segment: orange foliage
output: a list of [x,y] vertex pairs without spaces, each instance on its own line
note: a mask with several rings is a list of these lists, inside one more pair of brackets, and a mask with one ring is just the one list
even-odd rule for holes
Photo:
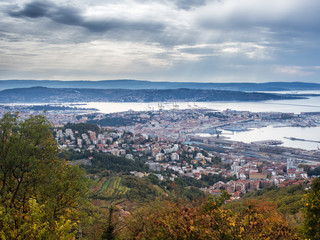
[[[258,201],[251,201],[246,203],[246,207],[244,211],[240,213],[235,213],[230,210],[225,210],[216,206],[216,202],[194,203],[187,203],[181,202],[165,201],[146,206],[136,210],[128,217],[123,219],[123,228],[120,235],[120,239],[211,239],[215,240],[226,239],[290,239],[299,239],[292,229],[290,229],[286,220],[276,210],[276,206],[268,202]],[[208,204],[212,204],[212,208],[208,208]]]

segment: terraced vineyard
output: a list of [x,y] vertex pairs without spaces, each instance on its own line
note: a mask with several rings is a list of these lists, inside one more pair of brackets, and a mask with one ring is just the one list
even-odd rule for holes
[[96,182],[94,188],[93,186],[94,198],[113,202],[114,201],[123,198],[129,189],[121,184],[122,177],[118,176],[114,176],[110,177],[103,177],[94,181]]

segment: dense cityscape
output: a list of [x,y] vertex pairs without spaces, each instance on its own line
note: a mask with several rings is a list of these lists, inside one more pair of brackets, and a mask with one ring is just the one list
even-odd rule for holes
[[[249,143],[238,142],[229,140],[227,135],[221,134],[222,130],[235,131],[247,131],[251,128],[270,126],[277,127],[282,126],[311,127],[320,126],[320,113],[307,113],[295,114],[291,113],[235,111],[228,109],[221,112],[207,109],[199,109],[195,108],[183,110],[174,109],[170,110],[152,110],[140,112],[131,111],[108,114],[102,114],[93,110],[87,111],[83,109],[69,108],[44,112],[38,111],[23,111],[23,106],[11,106],[11,111],[19,111],[19,115],[24,118],[37,113],[44,114],[55,126],[53,131],[61,149],[69,150],[77,152],[98,152],[126,158],[134,161],[143,158],[150,172],[131,172],[134,176],[143,177],[153,173],[161,180],[167,179],[173,181],[178,176],[184,176],[200,180],[203,176],[212,175],[235,178],[227,182],[217,182],[212,185],[201,190],[209,194],[218,195],[222,189],[232,194],[233,198],[238,198],[246,192],[272,186],[283,187],[289,185],[302,183],[311,176],[307,173],[320,166],[320,149],[309,151],[303,149],[278,146],[282,143],[271,139]],[[95,130],[73,130],[75,125],[88,124],[99,124]],[[90,164],[92,157],[86,159],[77,159],[74,161],[83,164]],[[297,141],[309,141],[305,139],[291,139]],[[1,115],[9,109],[1,109]],[[170,170],[171,174],[162,174]]]

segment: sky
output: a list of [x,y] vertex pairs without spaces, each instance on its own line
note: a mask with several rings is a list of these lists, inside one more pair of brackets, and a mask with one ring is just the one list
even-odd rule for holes
[[129,79],[159,81],[232,82],[302,81],[320,83],[320,0],[314,0],[52,0],[48,1],[10,0],[0,0],[0,79],[97,80],[120,79]]

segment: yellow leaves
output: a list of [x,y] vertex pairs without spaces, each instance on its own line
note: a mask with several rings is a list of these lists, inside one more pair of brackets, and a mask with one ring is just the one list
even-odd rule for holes
[[[277,213],[273,205],[268,203],[262,202],[248,203],[250,207],[242,213],[236,214],[230,210],[226,210],[219,208],[205,212],[202,211],[202,204],[175,203],[169,202],[162,203],[160,207],[145,206],[143,207],[152,209],[148,216],[138,220],[139,224],[134,227],[130,225],[130,230],[124,239],[136,238],[129,234],[135,227],[141,231],[141,225],[144,220],[146,224],[137,239],[228,239],[285,239],[295,239],[292,232],[288,227],[286,222],[281,215]],[[132,217],[138,217],[133,213],[126,221]],[[141,211],[139,216],[141,217]]]
[[311,237],[311,239],[320,239],[320,220],[319,222],[320,214],[320,179],[315,177],[312,181],[311,190],[310,188],[304,197],[304,211],[305,223],[306,237]]
[[[6,181],[0,182],[4,187],[1,195],[0,218],[0,230],[2,235],[6,235],[8,239],[23,239],[64,239],[64,235],[69,237],[65,238],[70,240],[78,223],[73,219],[77,219],[77,208],[80,204],[80,200],[86,188],[85,179],[81,171],[65,165],[57,156],[58,150],[57,145],[51,134],[50,124],[43,116],[35,116],[23,121],[18,121],[18,118],[7,115],[2,119],[0,119],[0,125],[3,130],[0,134],[4,134],[2,143],[7,153],[5,158],[1,156],[0,161],[1,166],[7,174]],[[61,235],[54,237],[49,236],[55,233],[59,233]],[[58,194],[65,197],[58,199]]]

